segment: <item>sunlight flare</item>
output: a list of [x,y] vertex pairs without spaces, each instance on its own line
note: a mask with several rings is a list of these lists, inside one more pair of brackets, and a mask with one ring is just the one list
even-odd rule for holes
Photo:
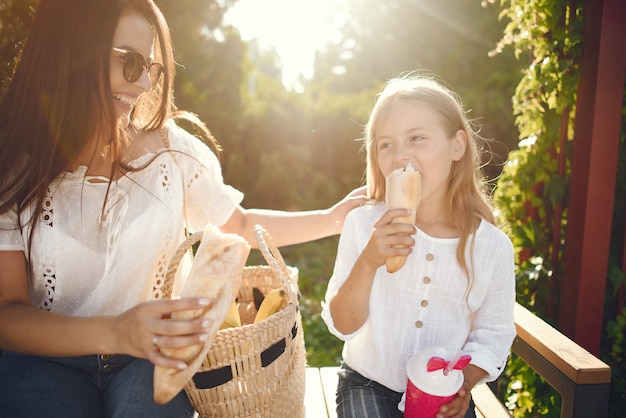
[[316,51],[323,49],[325,45],[339,37],[339,31],[345,22],[345,13],[341,12],[342,0],[240,0],[225,16],[225,23],[237,27],[244,41],[256,40],[262,49],[274,49],[279,56],[283,74],[283,84],[290,89],[297,89],[299,77],[311,78]]

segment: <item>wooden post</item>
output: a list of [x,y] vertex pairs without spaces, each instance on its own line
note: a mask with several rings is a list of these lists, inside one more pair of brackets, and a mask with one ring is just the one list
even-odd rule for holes
[[581,83],[578,92],[574,138],[563,278],[561,289],[559,320],[559,329],[595,356],[599,354],[606,282],[616,175],[622,105],[626,67],[626,25],[622,24],[626,13],[626,0],[587,0],[584,8],[585,28],[581,72]]

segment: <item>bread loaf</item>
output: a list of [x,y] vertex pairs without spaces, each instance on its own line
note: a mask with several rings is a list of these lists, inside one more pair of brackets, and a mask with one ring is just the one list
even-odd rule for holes
[[[391,172],[386,178],[386,193],[385,200],[387,209],[403,208],[411,210],[411,215],[404,217],[400,217],[394,218],[393,223],[404,223],[415,224],[416,211],[419,205],[421,198],[421,173],[415,170],[410,162],[405,168],[399,168]],[[406,261],[407,256],[394,256],[386,259],[386,267],[388,272],[392,273],[397,271],[403,266]]]
[[200,367],[204,358],[211,347],[215,334],[222,324],[240,286],[242,272],[249,254],[250,246],[245,239],[237,235],[222,233],[216,226],[208,225],[204,231],[201,242],[195,254],[191,270],[181,292],[181,297],[205,297],[211,302],[205,309],[176,312],[172,314],[172,319],[194,319],[202,317],[210,320],[210,325],[207,331],[209,337],[204,343],[193,346],[178,348],[162,348],[161,351],[168,356],[183,360],[188,364],[187,368],[181,370],[156,366],[154,372],[154,398],[156,403],[161,404],[168,402],[185,387],[187,383]]

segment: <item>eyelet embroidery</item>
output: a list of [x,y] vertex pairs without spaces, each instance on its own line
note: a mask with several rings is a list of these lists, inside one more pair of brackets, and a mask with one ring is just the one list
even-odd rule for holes
[[[169,261],[167,258],[165,251],[163,251],[158,261],[157,270],[154,280],[153,287],[153,299],[163,299],[163,286]],[[159,162],[159,173],[161,180],[161,185],[163,189],[162,195],[167,202],[169,207],[173,207],[172,204],[173,200],[171,194],[171,174],[169,166],[166,162]],[[166,149],[170,149],[170,142],[164,128],[158,130],[163,143],[163,144]],[[164,248],[169,248],[172,241],[172,232],[171,227],[165,239]]]
[[48,189],[45,197],[42,203],[42,211],[39,222],[40,231],[42,238],[42,249],[41,258],[43,277],[46,289],[46,299],[39,308],[50,312],[54,299],[56,284],[56,267],[54,261],[54,256],[55,250],[53,233],[54,205],[50,189]]

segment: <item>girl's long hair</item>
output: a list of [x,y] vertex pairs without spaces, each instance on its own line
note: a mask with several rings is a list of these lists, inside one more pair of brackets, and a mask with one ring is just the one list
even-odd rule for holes
[[481,158],[480,151],[484,140],[473,127],[463,108],[460,98],[441,81],[432,76],[426,76],[412,73],[388,81],[378,96],[365,129],[364,136],[367,153],[366,177],[369,197],[379,202],[384,201],[385,193],[385,178],[379,168],[376,141],[378,121],[382,113],[386,112],[390,105],[399,101],[416,102],[429,107],[440,116],[439,121],[451,140],[459,130],[464,131],[467,139],[466,151],[460,160],[453,163],[448,182],[447,199],[448,209],[454,223],[461,233],[456,254],[460,266],[467,276],[471,286],[472,278],[465,251],[469,239],[475,231],[481,218],[496,225],[493,207],[487,191],[481,168]]
[[152,26],[155,36],[155,60],[164,65],[164,73],[152,90],[143,94],[131,114],[131,124],[145,130],[159,130],[175,111],[172,98],[173,79],[175,70],[170,34],[165,18],[152,0],[41,0],[34,16],[29,34],[18,59],[12,80],[0,103],[0,214],[17,205],[19,213],[32,204],[34,211],[28,222],[34,223],[42,213],[42,207],[50,185],[66,168],[75,166],[79,155],[94,138],[105,141],[111,165],[111,180],[115,173],[131,169],[122,164],[122,147],[127,138],[125,127],[118,121],[112,98],[109,69],[113,37],[120,18],[125,10],[132,9],[143,15]]

